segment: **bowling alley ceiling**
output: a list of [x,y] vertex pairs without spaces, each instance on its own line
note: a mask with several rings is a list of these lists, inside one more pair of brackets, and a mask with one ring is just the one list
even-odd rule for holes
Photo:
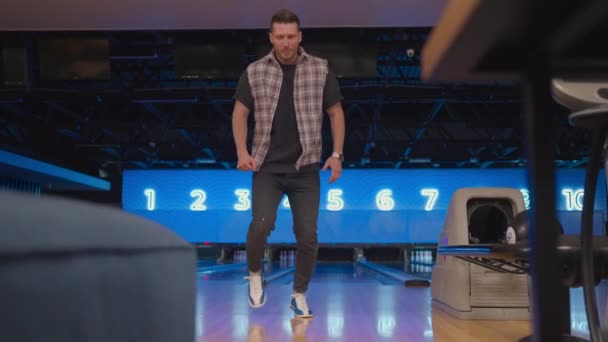
[[[236,161],[231,126],[232,97],[241,71],[250,63],[270,50],[266,30],[205,30],[200,31],[76,32],[0,32],[2,55],[0,77],[0,148],[92,174],[116,175],[126,168],[232,168]],[[345,166],[355,168],[482,167],[521,167],[525,162],[522,97],[519,85],[514,83],[428,83],[420,81],[420,51],[431,29],[427,28],[318,28],[304,30],[303,48],[331,57],[339,79],[346,119]],[[553,121],[545,123],[554,127],[556,166],[575,167],[585,164],[590,140],[588,132],[569,127],[566,110],[555,103]],[[331,151],[331,132],[327,119],[324,128],[324,157]]]

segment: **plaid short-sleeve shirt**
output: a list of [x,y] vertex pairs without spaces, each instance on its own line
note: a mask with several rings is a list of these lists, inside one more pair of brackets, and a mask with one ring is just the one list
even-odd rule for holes
[[[321,135],[323,116],[323,92],[328,72],[328,66],[326,60],[307,54],[301,47],[296,64],[296,69],[294,83],[294,102],[296,117],[302,152],[295,165],[295,169],[320,161],[322,144]],[[249,65],[247,69],[247,74],[254,102],[255,126],[253,139],[252,156],[258,166],[262,165],[270,146],[270,135],[274,116],[278,102],[283,76],[281,67],[272,50],[268,55]]]

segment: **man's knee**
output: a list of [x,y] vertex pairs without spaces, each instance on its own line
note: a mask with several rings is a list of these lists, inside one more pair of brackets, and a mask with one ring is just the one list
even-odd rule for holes
[[296,238],[298,245],[304,248],[316,248],[318,242],[316,230],[296,230]]
[[260,217],[254,217],[250,225],[249,230],[254,233],[264,234],[267,235],[271,232],[274,227],[274,221],[275,221],[274,217],[266,217],[262,216]]

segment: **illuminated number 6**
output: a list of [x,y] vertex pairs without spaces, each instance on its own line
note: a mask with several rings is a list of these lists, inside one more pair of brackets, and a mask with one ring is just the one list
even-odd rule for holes
[[393,209],[395,205],[395,201],[392,197],[392,190],[388,189],[382,189],[377,193],[376,198],[376,205],[379,210],[385,211],[389,211]]

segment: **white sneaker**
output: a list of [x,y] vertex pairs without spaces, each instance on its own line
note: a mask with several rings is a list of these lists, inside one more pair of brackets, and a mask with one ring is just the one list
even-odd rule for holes
[[291,297],[291,303],[290,307],[294,312],[296,317],[305,318],[309,318],[313,316],[312,312],[308,306],[306,300],[305,295],[301,293],[294,293]]
[[250,272],[249,278],[248,293],[248,298],[250,306],[256,308],[263,306],[265,304],[266,300],[265,292],[263,286],[262,279],[262,275],[261,271],[256,273]]

